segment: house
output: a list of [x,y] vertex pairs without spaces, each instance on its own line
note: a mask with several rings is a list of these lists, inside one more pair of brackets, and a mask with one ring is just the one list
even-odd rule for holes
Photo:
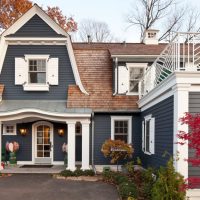
[[[179,123],[179,119],[186,112],[196,113],[200,111],[200,79],[198,34],[191,34],[187,44],[181,42],[187,33],[177,34],[169,44],[159,44],[157,38],[157,30],[146,31],[144,43],[72,43],[68,34],[36,5],[34,6],[1,35],[0,43],[0,156],[1,162],[1,151],[7,141],[17,141],[21,147],[17,155],[18,165],[47,164],[62,165],[64,158],[62,146],[65,141],[68,145],[68,169],[75,170],[77,164],[81,165],[82,170],[94,167],[98,170],[102,170],[103,166],[110,165],[109,160],[105,158],[101,152],[101,146],[106,139],[120,139],[133,144],[135,157],[140,157],[144,166],[158,167],[166,164],[169,157],[163,157],[164,151],[175,156],[178,150],[180,159],[175,162],[176,170],[186,177],[199,175],[200,170],[188,165],[184,160],[194,151],[177,144],[177,131],[182,130],[188,131],[188,127]],[[199,195],[199,191],[195,190],[195,195]]]

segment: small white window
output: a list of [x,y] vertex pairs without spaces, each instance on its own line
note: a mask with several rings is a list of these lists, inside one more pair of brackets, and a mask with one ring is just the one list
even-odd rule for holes
[[128,92],[129,95],[138,95],[139,91],[139,82],[142,77],[147,66],[147,63],[127,63],[129,77]]
[[150,115],[149,115],[145,117],[143,122],[142,123],[142,145],[143,151],[147,154],[154,154],[155,152],[155,118],[154,118]]
[[130,116],[111,116],[111,139],[114,140],[122,140],[126,142],[127,143],[132,143],[132,117]]
[[28,83],[31,84],[46,84],[46,60],[44,59],[30,59],[29,62],[29,78]]
[[4,124],[3,127],[3,135],[16,135],[16,125],[10,124]]

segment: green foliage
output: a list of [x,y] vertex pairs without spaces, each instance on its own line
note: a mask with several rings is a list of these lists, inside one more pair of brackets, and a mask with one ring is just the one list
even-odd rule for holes
[[156,178],[154,174],[154,170],[151,168],[146,169],[148,170],[143,170],[142,173],[143,186],[142,187],[142,195],[144,198],[145,199],[151,199],[152,195],[152,189],[154,184],[156,180]]
[[130,161],[131,162],[127,162],[125,165],[125,167],[126,169],[129,174],[133,174],[134,172],[134,161]]
[[126,199],[130,197],[137,198],[138,194],[137,193],[137,189],[134,183],[128,182],[124,182],[120,184],[119,187],[119,192],[120,196],[124,199]]
[[116,175],[118,174],[116,174],[114,177],[114,180],[115,184],[119,185],[124,182],[128,182],[128,177],[125,176],[121,174]]
[[138,156],[136,161],[137,165],[142,166],[142,162],[140,158]]
[[71,176],[71,177],[86,176],[94,176],[95,174],[93,170],[85,170],[77,169],[73,172],[69,170],[65,170],[60,173],[61,176],[67,177]]
[[152,200],[184,200],[185,198],[185,191],[182,189],[184,184],[184,180],[182,176],[178,173],[175,170],[173,164],[173,159],[171,158],[168,162],[166,167],[160,167],[160,169],[158,171],[158,177],[153,187],[152,192]]

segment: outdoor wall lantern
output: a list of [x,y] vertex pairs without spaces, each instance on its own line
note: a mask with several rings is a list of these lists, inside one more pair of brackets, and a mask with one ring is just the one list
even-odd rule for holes
[[62,137],[63,135],[64,137],[64,129],[58,129],[58,135]]
[[20,134],[23,136],[27,135],[27,131],[28,132],[26,128],[20,128],[19,131],[20,129]]

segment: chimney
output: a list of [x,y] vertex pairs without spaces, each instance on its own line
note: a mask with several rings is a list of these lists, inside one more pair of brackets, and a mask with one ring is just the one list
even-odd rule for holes
[[91,36],[89,35],[87,35],[88,43],[89,45],[91,42]]
[[143,43],[147,45],[149,44],[154,45],[158,45],[158,34],[159,30],[149,29],[145,31],[144,34]]

